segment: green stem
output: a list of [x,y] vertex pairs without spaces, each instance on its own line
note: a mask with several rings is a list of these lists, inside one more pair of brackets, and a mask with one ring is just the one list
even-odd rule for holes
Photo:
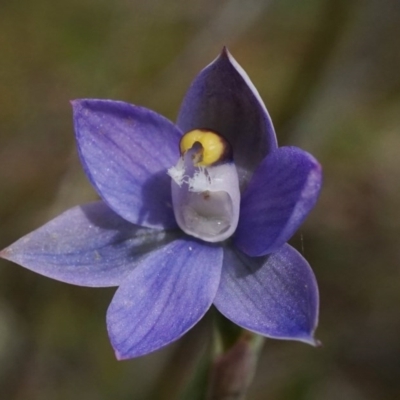
[[[255,372],[257,361],[265,338],[244,330],[234,344],[226,351],[218,355],[212,364],[207,400],[243,400],[252,381]],[[223,348],[221,339],[220,337],[219,350]]]

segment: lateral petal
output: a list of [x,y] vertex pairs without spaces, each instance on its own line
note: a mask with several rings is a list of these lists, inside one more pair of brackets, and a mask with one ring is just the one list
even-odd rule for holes
[[155,228],[171,228],[176,227],[172,206],[170,187],[170,180],[166,170],[177,162],[179,155],[179,141],[182,133],[170,121],[153,111],[118,101],[87,99],[73,101],[74,115],[74,122],[79,154],[85,171],[91,182],[105,202],[117,213],[132,223]]
[[266,157],[256,171],[249,185],[243,194],[241,201],[240,218],[234,241],[237,247],[250,256],[256,257],[272,253],[286,243],[299,227],[316,203],[322,183],[322,172],[319,163],[308,153],[295,147],[281,147]]

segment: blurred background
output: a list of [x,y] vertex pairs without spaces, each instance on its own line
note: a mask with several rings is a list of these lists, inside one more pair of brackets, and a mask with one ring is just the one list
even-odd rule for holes
[[[197,73],[217,56],[224,44],[248,73],[266,103],[275,124],[280,145],[293,144],[313,153],[324,166],[324,187],[318,205],[291,243],[305,255],[315,271],[321,290],[320,325],[316,335],[325,345],[317,349],[298,343],[267,340],[248,399],[255,400],[337,400],[400,399],[400,58],[400,2],[396,0],[225,0],[160,1],[152,0],[20,0],[0,2],[0,248],[4,247],[70,207],[95,199],[96,195],[83,174],[76,153],[69,100],[84,97],[119,99],[146,106],[174,120],[186,89]],[[37,275],[9,262],[0,261],[0,399],[9,400],[132,399],[136,400],[197,399],[196,384],[190,379],[210,334],[205,321],[176,344],[148,356],[117,363],[105,332],[105,311],[115,289],[90,289],[66,285]]]

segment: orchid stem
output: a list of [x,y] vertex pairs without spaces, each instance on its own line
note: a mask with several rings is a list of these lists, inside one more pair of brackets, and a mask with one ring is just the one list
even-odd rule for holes
[[[241,334],[233,346],[224,352],[219,351],[219,353],[215,359],[211,368],[210,381],[206,400],[241,400],[245,399],[246,394],[254,376],[259,355],[264,342],[264,338],[256,334],[243,330]],[[220,343],[216,345],[221,351],[222,347],[220,338]]]

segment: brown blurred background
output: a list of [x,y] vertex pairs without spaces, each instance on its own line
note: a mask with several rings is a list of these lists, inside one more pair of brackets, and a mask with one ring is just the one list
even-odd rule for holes
[[[0,2],[0,247],[6,246],[69,207],[97,198],[79,166],[74,143],[69,99],[87,97],[119,99],[149,107],[174,120],[186,89],[195,75],[227,45],[258,88],[274,120],[280,144],[297,145],[313,153],[323,165],[325,173],[323,193],[316,208],[292,242],[310,262],[319,281],[321,297],[320,326],[316,334],[325,346],[317,349],[298,343],[267,340],[249,397],[253,400],[373,400],[400,399],[400,0],[226,0],[222,1],[88,0],[20,0]],[[73,287],[34,274],[8,262],[0,261],[0,399],[9,400],[120,400],[197,399],[199,391],[189,377],[208,334],[202,325],[177,343],[151,355],[126,362],[116,362],[105,330],[105,312],[114,290]]]

